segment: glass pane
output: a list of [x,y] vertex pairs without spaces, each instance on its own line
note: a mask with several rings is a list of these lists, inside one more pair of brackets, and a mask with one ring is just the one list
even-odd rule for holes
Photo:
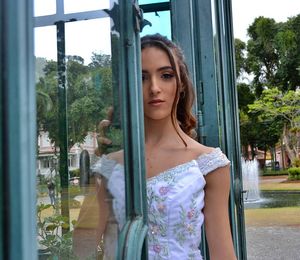
[[[42,62],[37,67],[37,122],[38,126],[37,169],[38,180],[37,185],[37,218],[39,258],[54,257],[61,259],[97,259],[114,259],[116,250],[118,235],[125,223],[125,196],[123,154],[120,150],[123,146],[123,138],[119,112],[120,90],[121,86],[118,79],[118,56],[119,44],[117,35],[111,33],[111,24],[110,19],[103,18],[92,20],[65,24],[65,54],[66,66],[60,66],[60,59],[53,59],[52,52],[57,52],[56,41],[56,30],[52,28],[52,37],[46,35],[48,27],[36,29],[36,40],[35,44],[37,60]],[[68,130],[67,175],[61,170],[64,164],[63,158],[64,154],[59,150],[59,144],[63,139],[65,133],[59,131],[60,127],[59,118],[63,111],[59,108],[64,106],[67,110],[67,120]],[[67,103],[61,96],[62,81],[64,76],[67,93]],[[60,33],[59,38],[58,42],[63,42],[63,37]],[[67,176],[67,187],[62,183]],[[46,44],[45,38],[54,45]],[[59,53],[64,53],[62,48]]]
[[[57,50],[56,44],[57,46],[56,39],[56,27],[54,26],[47,26],[43,27],[39,27],[35,28],[34,35],[35,33],[35,57],[38,58],[43,58],[49,61],[51,60],[56,61],[57,59],[57,53],[56,48]],[[42,73],[43,67],[36,67],[36,69],[41,71]]]
[[42,16],[54,14],[56,13],[56,0],[34,0],[34,16]]
[[171,38],[171,22],[170,11],[161,11],[163,12],[149,13],[145,13],[144,15],[144,19],[150,22],[151,26],[150,25],[146,25],[143,29],[141,33],[141,36],[148,34],[160,33],[161,34],[168,37],[170,40]]
[[[89,65],[92,61],[93,53],[98,54],[106,54],[111,55],[111,47],[109,39],[110,35],[110,18],[100,18],[102,19],[97,19],[75,22],[65,24],[65,28],[66,42],[65,41],[66,49],[66,53],[67,57],[75,55],[79,56],[84,59],[84,64]],[[96,32],[101,31],[101,34]],[[90,38],[92,34],[92,39]]]
[[96,10],[107,9],[110,7],[110,0],[64,0],[64,9],[66,14],[68,13],[72,13],[88,11]]
[[159,3],[164,2],[169,2],[169,0],[139,0],[139,3],[140,5],[145,4]]

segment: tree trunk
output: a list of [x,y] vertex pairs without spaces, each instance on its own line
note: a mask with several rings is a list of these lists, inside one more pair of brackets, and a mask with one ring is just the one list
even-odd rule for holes
[[287,125],[284,125],[283,132],[283,142],[285,145],[286,150],[289,158],[291,162],[297,157],[296,149],[295,148],[293,144],[291,144],[291,141],[289,137],[289,131],[286,126]]

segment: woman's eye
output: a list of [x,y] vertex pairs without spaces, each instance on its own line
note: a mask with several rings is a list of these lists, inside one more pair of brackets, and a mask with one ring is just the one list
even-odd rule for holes
[[169,73],[164,73],[163,75],[162,73],[162,78],[167,80],[170,79],[174,77],[174,75]]

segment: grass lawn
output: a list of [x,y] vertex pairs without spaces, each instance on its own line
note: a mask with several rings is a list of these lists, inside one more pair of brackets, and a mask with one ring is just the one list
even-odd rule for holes
[[272,190],[276,190],[285,191],[283,190],[290,191],[296,191],[296,190],[300,191],[300,182],[295,183],[289,182],[285,183],[261,183],[259,186],[260,190],[264,190],[268,191]]
[[[249,209],[245,209],[245,221],[247,226],[300,226],[300,207],[281,207],[279,208],[263,208]],[[295,181],[287,182],[287,176],[277,177],[264,177],[260,179],[259,187],[261,191],[300,191],[300,181]]]
[[250,209],[246,209],[245,212],[245,221],[247,226],[299,226],[300,228],[300,207],[284,207],[280,208],[266,208]]
[[282,191],[300,191],[300,181],[287,181],[287,177],[289,176],[276,176],[271,177],[264,177],[260,179],[259,188],[263,191],[277,190]]

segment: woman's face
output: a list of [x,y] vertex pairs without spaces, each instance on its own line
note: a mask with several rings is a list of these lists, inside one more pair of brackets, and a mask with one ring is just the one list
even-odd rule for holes
[[156,47],[147,47],[142,50],[142,69],[143,91],[144,114],[146,119],[154,120],[171,119],[171,115],[173,103],[175,98],[177,85],[176,84],[176,79],[175,72],[172,68],[170,61],[167,54],[162,50]]

